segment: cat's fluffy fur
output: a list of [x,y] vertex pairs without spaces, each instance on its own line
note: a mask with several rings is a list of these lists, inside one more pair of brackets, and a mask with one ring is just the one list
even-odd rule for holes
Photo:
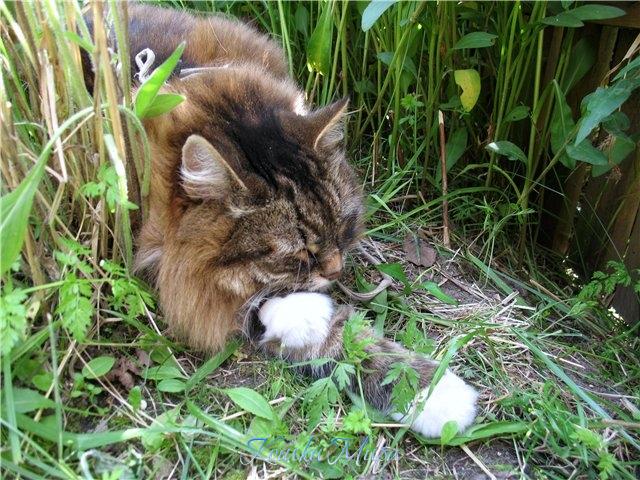
[[[213,67],[185,78],[173,76],[165,90],[183,94],[187,99],[170,113],[144,121],[152,152],[150,209],[138,237],[136,268],[156,286],[170,330],[198,349],[214,351],[222,347],[230,334],[241,329],[246,318],[257,318],[259,341],[265,351],[296,361],[325,357],[342,358],[342,329],[352,310],[348,307],[336,307],[328,296],[316,292],[325,289],[340,273],[344,251],[354,244],[362,228],[362,198],[356,178],[346,159],[342,143],[342,122],[347,104],[345,99],[315,111],[305,104],[303,93],[288,76],[283,52],[273,41],[244,24],[216,17],[200,17],[153,7],[129,5],[131,57],[146,47],[154,50],[156,67],[184,40],[187,44],[180,68]],[[437,364],[411,352],[388,340],[377,338],[367,349],[371,357],[364,364],[363,388],[366,399],[380,410],[391,412],[390,395],[393,384],[381,385],[392,363],[403,360],[418,370],[422,390],[429,386]],[[421,411],[412,422],[414,429],[428,435],[437,435],[445,421],[456,420],[463,429],[474,419],[476,393],[449,371],[424,404],[411,406]],[[307,370],[315,376],[329,374],[325,366]]]

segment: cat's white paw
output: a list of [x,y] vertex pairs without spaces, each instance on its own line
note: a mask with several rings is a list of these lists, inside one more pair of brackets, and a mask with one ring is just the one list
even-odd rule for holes
[[283,297],[272,298],[265,302],[258,312],[258,316],[266,330],[263,336],[262,342],[279,341],[284,348],[300,348],[318,345],[324,342],[329,332],[330,321],[334,312],[333,302],[329,296],[318,293],[304,292],[296,292]]
[[[424,401],[428,392],[428,388],[419,393],[407,414],[392,413],[391,417],[397,421],[411,421],[411,429],[427,437],[439,437],[444,424],[450,421],[456,421],[460,433],[473,423],[477,411],[476,402],[479,394],[474,389],[451,371],[447,370],[440,380],[435,386],[431,395]],[[421,411],[414,416],[415,408],[422,405]]]

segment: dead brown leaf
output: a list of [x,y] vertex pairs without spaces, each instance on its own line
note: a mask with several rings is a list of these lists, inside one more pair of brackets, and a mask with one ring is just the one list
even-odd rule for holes
[[135,385],[134,374],[138,376],[140,375],[140,369],[134,364],[132,360],[126,357],[120,357],[117,362],[116,367],[106,377],[111,381],[117,381],[128,390],[131,390]]
[[437,255],[437,251],[428,244],[428,243],[413,232],[408,232],[404,239],[403,245],[408,261],[416,265],[426,267],[431,267],[435,262]]

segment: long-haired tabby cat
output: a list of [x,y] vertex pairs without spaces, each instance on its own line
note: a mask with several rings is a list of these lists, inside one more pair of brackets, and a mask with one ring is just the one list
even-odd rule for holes
[[[149,214],[139,233],[136,265],[158,289],[160,302],[171,331],[197,349],[215,351],[224,345],[231,334],[242,331],[247,309],[254,308],[260,326],[258,344],[267,352],[296,362],[325,357],[340,359],[343,354],[342,331],[353,308],[337,305],[324,292],[341,273],[344,253],[353,246],[362,230],[362,194],[356,177],[346,159],[342,141],[342,123],[348,105],[345,99],[315,110],[306,105],[303,92],[289,77],[282,49],[272,40],[242,23],[214,16],[204,17],[154,7],[129,5],[131,56],[149,47],[155,54],[154,67],[163,62],[182,40],[187,42],[180,68],[210,67],[185,77],[173,76],[165,90],[183,94],[187,100],[169,113],[143,122],[152,147],[152,173]],[[438,436],[445,422],[455,420],[461,430],[469,426],[475,417],[477,392],[448,370],[426,398],[437,364],[365,329],[359,335],[376,339],[366,347],[369,355],[362,368],[362,386],[367,402],[397,419],[410,422],[413,429],[427,436]],[[393,384],[381,385],[392,363],[401,361],[411,365],[420,374],[421,393],[405,414],[393,411],[390,399]],[[330,366],[307,369],[314,376],[330,375]]]

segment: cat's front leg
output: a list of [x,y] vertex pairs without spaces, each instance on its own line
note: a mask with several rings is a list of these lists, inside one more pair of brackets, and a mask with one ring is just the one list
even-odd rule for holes
[[[466,429],[475,420],[477,395],[475,390],[448,369],[428,396],[432,379],[438,364],[404,348],[399,344],[375,336],[371,330],[365,329],[358,335],[375,339],[366,349],[370,357],[363,362],[361,381],[365,400],[373,406],[396,420],[409,423],[414,431],[429,437],[439,437],[443,424],[455,420],[460,431]],[[267,300],[259,310],[258,316],[265,329],[261,343],[266,350],[294,362],[301,362],[321,358],[332,358],[336,360],[343,358],[342,338],[344,323],[354,311],[349,307],[335,305],[329,296],[317,293],[300,292]],[[383,385],[388,372],[396,361],[406,363],[418,372],[420,391],[415,400],[407,409],[409,413],[399,413],[394,410],[391,400],[393,383]],[[332,372],[332,365],[326,367],[302,367],[303,371],[317,377],[327,376]]]
[[267,300],[259,310],[259,318],[265,329],[260,343],[264,344],[274,342],[286,350],[297,349],[308,349],[322,345],[327,338],[335,311],[334,303],[330,297],[324,294],[308,292],[296,292],[283,297],[277,297]]

